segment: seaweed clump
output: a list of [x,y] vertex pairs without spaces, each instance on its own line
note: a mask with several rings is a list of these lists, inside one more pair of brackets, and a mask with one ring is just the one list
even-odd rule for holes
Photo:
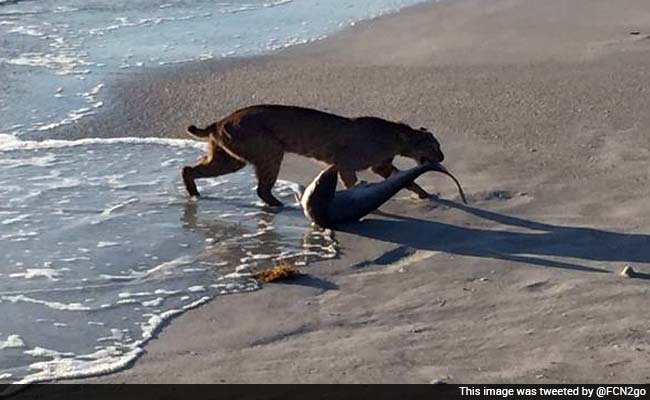
[[275,281],[282,280],[295,277],[302,275],[302,273],[296,266],[296,265],[288,261],[282,261],[269,268],[263,269],[253,273],[253,277],[257,280],[263,283],[267,283]]

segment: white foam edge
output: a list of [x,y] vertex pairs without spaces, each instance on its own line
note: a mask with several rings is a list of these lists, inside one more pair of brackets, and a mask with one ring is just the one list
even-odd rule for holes
[[177,147],[203,149],[205,144],[199,141],[187,139],[172,139],[152,137],[146,137],[142,138],[138,137],[100,138],[87,138],[71,140],[48,139],[43,141],[27,140],[21,140],[18,136],[7,134],[0,134],[0,152],[20,150],[50,149],[92,145],[131,144],[153,144]]
[[8,336],[6,340],[2,341],[0,341],[0,350],[11,348],[20,348],[25,347],[25,344],[21,336],[20,336],[16,334],[13,334]]
[[[24,377],[20,380],[12,383],[18,385],[28,384],[66,379],[73,379],[110,374],[126,368],[142,354],[144,345],[151,340],[163,325],[170,319],[186,311],[197,307],[211,300],[218,295],[224,293],[220,292],[212,296],[204,296],[197,300],[180,308],[169,310],[159,315],[148,314],[149,320],[141,325],[142,335],[140,340],[126,346],[130,350],[114,355],[109,354],[116,348],[108,348],[86,355],[77,355],[72,358],[62,358],[58,352],[56,356],[52,353],[52,360],[33,363],[28,367],[32,370],[36,369],[41,371]],[[220,284],[213,287],[232,289],[237,285],[238,293],[259,290],[260,285],[250,285]],[[0,393],[0,397],[12,390],[8,388]],[[27,354],[38,349],[26,350]]]
[[[21,385],[65,379],[72,379],[103,375],[115,372],[126,368],[142,354],[144,345],[152,339],[166,321],[175,316],[206,303],[213,298],[209,296],[204,296],[199,299],[178,309],[169,310],[159,315],[151,315],[148,322],[142,324],[142,338],[126,347],[131,349],[125,353],[110,355],[111,348],[103,349],[91,354],[69,358],[54,357],[52,360],[33,363],[28,367],[32,369],[40,369],[40,372],[28,375],[13,384]],[[2,391],[0,396],[6,393]]]
[[0,297],[1,300],[10,302],[11,303],[16,303],[20,302],[38,304],[43,305],[55,310],[64,311],[89,311],[93,310],[89,307],[81,305],[81,303],[69,303],[69,304],[57,302],[51,301],[53,302],[36,299],[20,294],[19,295],[11,296],[4,295]]

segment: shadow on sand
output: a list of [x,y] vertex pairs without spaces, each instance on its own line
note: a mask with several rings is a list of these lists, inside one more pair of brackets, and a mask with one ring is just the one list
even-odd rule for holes
[[[384,213],[382,215],[394,218],[390,220],[369,218],[358,223],[340,227],[342,231],[374,239],[410,247],[414,249],[445,252],[451,254],[514,261],[540,266],[591,272],[606,273],[610,270],[546,258],[568,258],[587,261],[629,263],[650,263],[650,235],[618,233],[590,228],[552,225],[505,215],[468,206],[446,200],[435,200],[445,206],[458,209],[480,218],[490,220],[500,224],[529,230],[529,232],[484,229],[461,226],[440,222],[424,220]],[[649,280],[650,274],[636,272],[632,277]]]
[[321,290],[322,291],[334,290],[338,290],[339,286],[333,282],[322,279],[312,275],[305,274],[303,275],[279,281],[273,283],[285,285],[293,285],[309,287]]

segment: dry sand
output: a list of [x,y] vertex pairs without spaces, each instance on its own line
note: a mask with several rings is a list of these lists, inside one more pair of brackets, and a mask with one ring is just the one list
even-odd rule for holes
[[[351,116],[375,115],[435,129],[446,153],[446,165],[461,179],[470,200],[468,208],[451,201],[419,201],[404,192],[364,222],[336,235],[341,247],[341,258],[308,266],[310,276],[289,284],[270,284],[256,293],[221,297],[172,321],[146,348],[146,354],[129,370],[83,382],[173,383],[220,382],[293,382],[426,383],[436,380],[457,383],[650,382],[650,323],[646,309],[650,286],[646,275],[626,279],[617,273],[626,265],[650,274],[650,3],[646,0],[454,0],[422,5],[354,27],[321,42],[292,48],[272,56],[228,63],[201,63],[180,69],[159,71],[119,82],[112,90],[115,99],[110,118],[89,120],[58,135],[181,135],[186,124],[207,124],[238,107],[254,103],[274,102],[316,107]],[[312,161],[293,156],[284,164],[282,176],[306,183],[319,169]],[[454,184],[442,175],[428,174],[417,181],[444,199],[457,199]]]

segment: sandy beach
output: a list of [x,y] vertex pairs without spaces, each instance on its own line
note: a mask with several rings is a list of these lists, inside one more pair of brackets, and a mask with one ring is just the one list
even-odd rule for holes
[[[335,232],[341,250],[338,259],[314,263],[303,269],[309,275],[287,283],[269,284],[257,292],[224,296],[176,318],[158,334],[132,369],[80,382],[109,383],[466,383],[650,382],[650,326],[645,307],[650,291],[650,172],[650,3],[645,0],[451,0],[417,6],[358,25],[317,43],[296,46],[269,56],[161,69],[124,79],[108,88],[111,99],[103,113],[55,132],[55,137],[118,136],[184,137],[187,124],[206,125],[242,106],[258,103],[285,103],[317,108],[348,116],[372,115],[430,128],[444,146],[446,166],[462,181],[470,204],[462,206],[452,182],[440,174],[426,174],[417,181],[440,199],[418,200],[404,190],[377,213],[344,232]],[[305,184],[319,171],[319,164],[293,155],[285,161],[280,177]],[[626,265],[638,272],[633,278],[618,275]]]

